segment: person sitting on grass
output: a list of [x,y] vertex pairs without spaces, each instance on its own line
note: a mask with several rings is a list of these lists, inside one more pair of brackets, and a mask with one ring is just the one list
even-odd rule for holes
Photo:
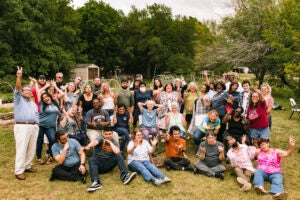
[[220,142],[216,140],[216,136],[214,132],[212,131],[211,131],[206,134],[206,140],[200,143],[200,145],[197,154],[199,158],[194,165],[195,167],[194,173],[197,174],[203,174],[209,177],[213,177],[220,178],[222,181],[224,178],[224,173],[226,169],[222,162],[225,158],[224,151],[224,145]]
[[199,127],[195,130],[194,135],[194,142],[197,147],[198,147],[201,142],[202,138],[209,132],[213,132],[216,136],[217,135],[221,126],[221,121],[220,121],[218,112],[216,110],[212,110],[207,113],[207,117],[204,117],[202,122]]
[[86,169],[85,164],[86,156],[81,146],[77,140],[68,137],[68,133],[62,130],[58,130],[60,131],[56,131],[55,137],[56,143],[54,143],[51,149],[54,158],[58,164],[53,168],[51,176],[49,180],[50,182],[56,179],[60,180],[69,181],[76,181],[81,180],[85,185],[86,181]]
[[158,141],[157,137],[155,137],[151,140],[151,144],[150,146],[149,142],[144,139],[143,140],[143,135],[140,130],[141,129],[136,128],[133,132],[133,138],[129,143],[127,148],[128,156],[128,165],[129,169],[138,173],[142,175],[144,179],[148,182],[152,182],[153,184],[158,186],[158,185],[172,181],[160,171],[155,165],[150,162],[150,159],[149,154],[154,152],[156,148],[156,145]]
[[279,200],[283,200],[287,199],[288,195],[284,190],[283,185],[283,173],[280,165],[281,161],[281,158],[290,156],[294,150],[295,144],[295,139],[291,136],[289,139],[289,149],[286,151],[274,148],[270,148],[269,140],[261,139],[260,144],[260,149],[256,149],[257,163],[258,163],[257,168],[254,173],[254,178],[253,182],[256,192],[260,194],[266,194],[268,193],[264,188],[264,180],[268,180],[271,184],[271,188],[269,193],[272,194],[274,199]]
[[118,165],[120,172],[120,179],[125,185],[130,183],[136,176],[136,172],[131,173],[133,174],[129,174],[125,166],[124,159],[120,151],[118,142],[113,139],[113,132],[111,127],[105,127],[103,131],[103,136],[100,136],[90,142],[84,149],[89,150],[95,146],[93,156],[89,158],[89,162],[90,172],[92,184],[87,190],[89,192],[93,192],[103,187],[100,180],[99,173],[106,173],[112,171],[114,167]]
[[172,126],[170,129],[170,135],[169,135],[165,133],[163,135],[165,139],[166,143],[166,157],[164,161],[164,164],[167,170],[173,169],[177,170],[188,171],[194,171],[193,167],[189,166],[190,162],[186,153],[186,140],[181,138],[180,137],[180,128],[177,126]]
[[[229,158],[231,165],[233,169],[233,175],[234,173],[237,177],[237,182],[241,184],[240,191],[246,191],[250,190],[252,186],[250,182],[251,177],[252,177],[255,170],[252,164],[251,159],[253,159],[255,155],[251,152],[255,152],[256,148],[253,146],[247,146],[245,143],[246,139],[246,135],[245,134],[242,138],[242,144],[239,144],[233,137],[229,136],[227,136],[227,140],[228,146],[231,146],[227,153],[227,157]],[[232,145],[231,141],[234,141]]]

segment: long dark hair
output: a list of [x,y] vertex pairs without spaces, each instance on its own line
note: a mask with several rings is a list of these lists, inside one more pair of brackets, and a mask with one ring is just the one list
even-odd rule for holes
[[46,109],[49,105],[50,104],[46,104],[43,100],[43,96],[45,95],[48,96],[51,100],[51,101],[58,109],[59,110],[60,110],[59,106],[57,102],[58,101],[53,100],[52,96],[48,93],[46,92],[45,92],[41,94],[41,99],[43,106],[43,111],[44,113]]

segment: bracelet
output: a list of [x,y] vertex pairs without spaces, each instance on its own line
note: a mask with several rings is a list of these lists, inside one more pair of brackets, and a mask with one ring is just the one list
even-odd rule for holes
[[81,165],[85,166],[85,163],[81,163]]

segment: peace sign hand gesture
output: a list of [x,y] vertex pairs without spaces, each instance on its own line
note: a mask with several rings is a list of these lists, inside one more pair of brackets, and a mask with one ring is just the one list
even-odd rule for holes
[[17,66],[17,74],[16,72],[17,77],[21,77],[22,75],[22,67]]

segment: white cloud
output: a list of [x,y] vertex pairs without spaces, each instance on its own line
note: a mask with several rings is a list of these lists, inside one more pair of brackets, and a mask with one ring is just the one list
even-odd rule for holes
[[[142,9],[146,7],[146,5],[151,5],[155,3],[163,4],[172,9],[173,15],[182,15],[196,17],[199,21],[211,19],[219,20],[223,17],[229,15],[233,15],[234,11],[232,4],[232,0],[104,0],[102,1],[108,4],[115,9],[121,10],[127,15],[131,9],[131,5],[134,5],[138,9]],[[75,8],[83,6],[89,0],[73,0],[73,4]]]

